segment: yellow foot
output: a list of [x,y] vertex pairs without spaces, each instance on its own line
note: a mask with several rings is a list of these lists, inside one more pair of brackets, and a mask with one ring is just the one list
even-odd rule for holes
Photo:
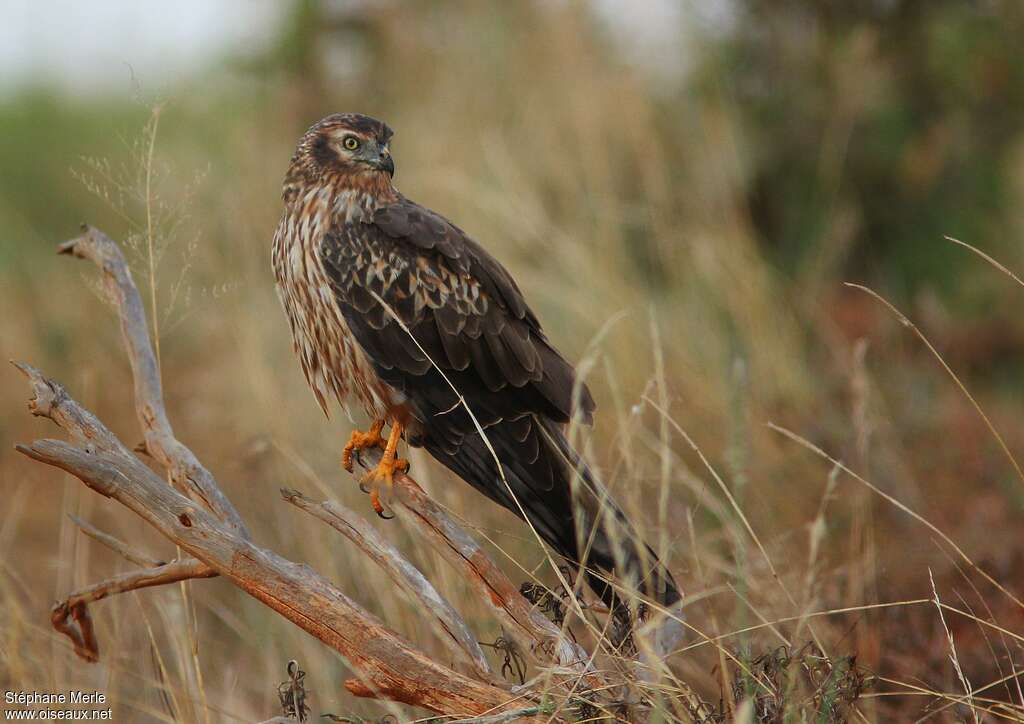
[[386,449],[386,440],[380,435],[384,424],[384,420],[378,420],[373,423],[368,431],[353,430],[349,440],[342,453],[342,465],[347,472],[353,472],[353,456],[356,452],[377,447],[382,449]]
[[409,461],[396,457],[397,446],[403,430],[399,424],[393,423],[382,457],[377,466],[363,477],[360,483],[360,488],[365,492],[369,492],[372,506],[379,516],[386,519],[394,517],[390,511],[393,497],[393,478],[396,471],[406,473],[409,469]]
[[386,465],[383,459],[376,468],[365,475],[359,485],[363,490],[369,492],[372,507],[381,518],[388,519],[394,517],[392,512],[393,488],[393,478],[396,471],[403,473],[408,472],[409,463],[406,459],[394,458],[391,463]]

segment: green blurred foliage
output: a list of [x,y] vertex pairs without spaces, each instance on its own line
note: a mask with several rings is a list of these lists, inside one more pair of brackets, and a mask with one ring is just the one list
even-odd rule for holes
[[742,0],[733,31],[704,56],[698,86],[703,93],[725,94],[742,120],[753,162],[746,192],[760,239],[775,250],[774,259],[784,267],[798,265],[821,239],[838,205],[850,208],[858,222],[848,259],[847,274],[884,284],[904,295],[937,284],[953,302],[981,312],[992,297],[963,287],[963,251],[943,241],[944,234],[975,243],[1012,262],[1020,262],[1020,172],[1024,122],[1024,71],[1020,42],[1024,34],[1024,4],[1012,1],[964,2],[957,0],[842,1]]
[[0,169],[0,219],[5,227],[0,239],[0,268],[14,273],[13,278],[23,273],[27,260],[37,260],[36,253],[52,253],[52,241],[68,236],[75,229],[67,224],[68,217],[81,221],[87,219],[110,220],[97,217],[97,203],[71,174],[83,155],[120,156],[124,154],[124,139],[136,137],[149,111],[145,107],[121,100],[97,102],[71,99],[50,88],[30,88],[0,99]]

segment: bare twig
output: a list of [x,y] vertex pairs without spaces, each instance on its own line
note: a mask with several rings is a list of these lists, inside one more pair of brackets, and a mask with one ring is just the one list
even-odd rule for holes
[[[99,659],[98,645],[93,628],[91,618],[85,603],[79,603],[64,609],[59,603],[51,612],[51,623],[57,631],[66,635],[72,642],[75,653],[86,661],[95,662]],[[69,619],[74,619],[72,624]]]
[[139,459],[101,421],[75,401],[63,387],[27,364],[15,363],[28,379],[33,394],[28,406],[33,414],[51,419],[68,434],[70,441],[40,440],[16,448],[26,456],[72,473],[97,493],[116,501],[141,517],[190,557],[153,567],[156,562],[138,554],[116,539],[83,524],[84,530],[121,553],[132,556],[147,568],[78,590],[53,610],[53,626],[70,638],[79,654],[92,662],[98,659],[98,647],[86,604],[119,592],[196,577],[220,575],[342,654],[359,677],[345,684],[352,693],[411,704],[441,713],[469,716],[497,713],[537,701],[536,695],[526,691],[514,696],[494,684],[477,681],[436,662],[406,642],[317,573],[254,544],[242,520],[209,471],[174,436],[163,406],[160,380],[137,290],[118,246],[99,231],[85,227],[82,236],[61,246],[61,251],[94,261],[102,270],[106,289],[116,304],[134,376],[137,413],[144,433],[146,451],[169,471],[173,487]]
[[[406,643],[320,575],[256,545],[169,486],[135,456],[119,452],[125,448],[94,416],[84,410],[57,384],[24,365],[34,390],[57,391],[47,402],[47,415],[37,399],[31,404],[36,412],[55,419],[92,420],[85,436],[97,444],[79,446],[56,440],[38,440],[29,445],[17,445],[18,451],[38,461],[58,467],[78,477],[92,489],[132,510],[178,546],[275,611],[340,652],[360,674],[363,687],[374,695],[442,712],[459,711],[473,713],[503,708],[508,695],[499,688],[478,682],[435,662]],[[86,651],[92,627],[83,627]],[[84,606],[73,606],[71,616],[84,611]]]
[[153,351],[142,302],[121,249],[113,240],[95,228],[83,224],[82,235],[59,245],[58,253],[71,255],[92,261],[101,269],[105,289],[116,306],[133,373],[136,409],[147,452],[169,470],[172,482],[181,490],[202,504],[241,535],[248,538],[249,534],[238,512],[222,492],[210,473],[187,447],[176,440],[165,410],[158,364]]
[[120,593],[197,578],[207,578],[217,575],[212,569],[203,563],[193,558],[175,560],[156,567],[131,571],[85,587],[70,594],[65,601],[54,607],[54,611],[63,608],[70,608],[79,604],[89,604]]
[[347,537],[383,569],[395,583],[434,616],[444,633],[442,639],[452,653],[465,662],[485,681],[494,681],[493,673],[476,639],[462,618],[415,566],[411,563],[374,528],[354,512],[334,501],[317,503],[296,490],[281,490],[285,500],[323,521]]
[[67,516],[81,529],[84,534],[112,550],[127,560],[141,567],[152,568],[165,565],[166,561],[158,560],[136,550],[114,536],[104,532],[78,517],[73,515]]
[[[461,527],[406,474],[396,472],[394,480],[396,498],[408,514],[406,518],[466,580],[490,606],[500,624],[516,642],[543,664],[564,667],[577,674],[588,670],[589,655],[545,617],[542,612],[522,595],[518,588],[494,562],[478,542]],[[361,451],[357,462],[366,469],[370,469],[379,462],[380,451],[375,448]]]
[[928,350],[974,408],[978,415],[984,423],[1015,471],[1019,479],[1024,483],[1024,471],[1003,437],[976,399],[970,392],[962,381],[945,360],[941,354],[924,334],[919,327],[890,302],[875,291],[863,285],[846,282],[845,286],[861,291],[872,297],[884,305],[897,319],[904,326],[910,329]]
[[194,558],[190,558],[130,572],[87,586],[72,593],[63,601],[56,604],[51,611],[51,622],[54,628],[71,639],[76,654],[90,662],[98,661],[99,655],[98,643],[93,634],[86,605],[114,595],[144,588],[168,584],[195,578],[211,577],[217,575],[212,569]]

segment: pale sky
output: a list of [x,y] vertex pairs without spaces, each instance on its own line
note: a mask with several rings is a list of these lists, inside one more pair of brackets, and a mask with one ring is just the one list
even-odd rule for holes
[[[140,85],[152,90],[194,73],[227,54],[235,54],[262,47],[274,36],[281,17],[290,4],[283,0],[0,0],[0,93],[31,83],[45,82],[72,93],[112,92],[129,93]],[[593,0],[596,8],[620,42],[627,58],[656,71],[678,72],[685,66],[686,42],[681,32],[687,27],[700,33],[721,24],[730,14],[731,0]],[[393,2],[397,0],[338,0],[344,2]]]
[[0,90],[9,90],[30,81],[46,81],[66,90],[85,93],[98,90],[131,92],[133,86],[132,77],[149,85],[172,81],[199,70],[227,52],[263,44],[272,36],[277,19],[287,4],[271,0],[0,0]]

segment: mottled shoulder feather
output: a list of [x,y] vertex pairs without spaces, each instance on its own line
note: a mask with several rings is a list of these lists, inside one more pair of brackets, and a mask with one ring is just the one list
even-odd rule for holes
[[466,235],[459,229],[441,216],[403,197],[397,203],[384,206],[376,210],[371,222],[390,238],[403,240],[425,250],[436,250],[449,259],[460,259],[465,246]]
[[489,253],[457,226],[442,216],[401,196],[398,202],[379,208],[373,218],[373,224],[391,238],[403,241],[421,249],[436,250],[449,260],[462,262],[458,265],[465,269],[481,283],[488,295],[506,307],[512,316],[526,320],[537,333],[542,335],[539,322],[526,303],[521,291],[509,272]]
[[[441,389],[425,390],[437,369],[450,379],[474,410],[480,408],[489,420],[513,419],[524,414],[539,414],[561,423],[568,420],[573,410],[572,397],[575,375],[571,365],[551,346],[510,274],[490,254],[442,216],[402,198],[398,203],[378,209],[371,221],[336,225],[324,238],[320,255],[346,322],[383,379],[403,392],[426,420],[449,408],[457,400],[446,383],[440,382]],[[579,406],[583,418],[589,420],[595,404],[584,385]]]

